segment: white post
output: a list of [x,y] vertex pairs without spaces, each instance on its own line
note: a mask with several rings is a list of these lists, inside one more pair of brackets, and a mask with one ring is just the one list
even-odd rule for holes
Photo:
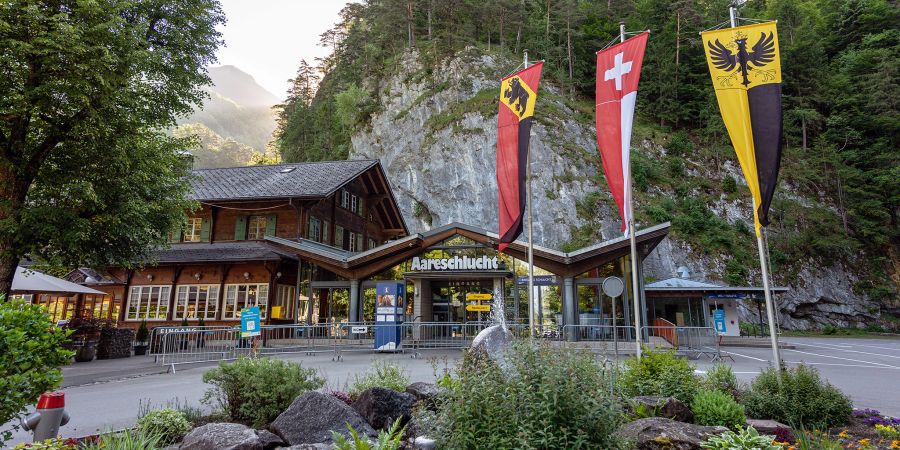
[[732,28],[736,27],[737,25],[737,8],[736,8],[733,3],[729,8],[730,24]]
[[[774,365],[779,372],[781,368],[781,362],[780,353],[778,345],[778,341],[777,330],[775,326],[774,309],[774,304],[770,289],[768,271],[768,265],[765,256],[765,247],[763,243],[763,239],[761,233],[757,233],[757,241],[760,261],[764,292],[767,310],[767,316],[770,334],[770,338],[772,347]],[[754,197],[753,204],[754,213],[755,213],[757,205]]]
[[[535,328],[535,314],[537,310],[536,301],[534,294],[533,273],[533,233],[532,194],[530,160],[530,144],[529,149],[526,155],[526,193],[528,208],[527,212],[528,232],[528,263],[529,267],[528,290],[529,304],[530,302],[529,313],[529,322],[530,336],[534,338]],[[524,58],[523,65],[526,70],[528,67],[528,49],[524,50]]]

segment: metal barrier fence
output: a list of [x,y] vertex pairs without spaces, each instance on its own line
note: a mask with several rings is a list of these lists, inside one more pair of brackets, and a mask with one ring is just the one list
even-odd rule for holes
[[[311,325],[267,325],[262,327],[258,338],[241,338],[239,327],[159,327],[152,329],[150,337],[150,355],[154,357],[157,364],[174,366],[179,364],[229,360],[252,354],[268,355],[294,353],[313,354],[330,352],[334,361],[341,360],[344,352],[375,352],[375,335],[378,327],[396,327],[400,338],[400,346],[383,350],[409,352],[417,358],[424,349],[462,349],[470,347],[474,338],[493,322],[450,323],[446,322],[409,322],[396,325],[366,323],[331,323]],[[601,353],[630,353],[634,351],[634,327],[598,324],[594,325],[567,325],[562,327],[544,325],[535,333],[538,338],[568,347],[589,349]],[[713,328],[693,327],[650,326],[642,328],[644,344],[652,348],[673,348],[688,355],[709,356],[713,359],[720,359],[719,338]],[[528,325],[512,323],[507,325],[516,337],[529,337]]]

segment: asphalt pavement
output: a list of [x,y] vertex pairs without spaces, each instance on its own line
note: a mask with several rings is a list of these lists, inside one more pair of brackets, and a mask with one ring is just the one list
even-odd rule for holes
[[[74,364],[63,369],[64,379],[63,390],[66,394],[66,408],[73,419],[60,430],[63,436],[82,436],[129,426],[135,422],[141,403],[162,406],[172,402],[201,406],[200,400],[208,386],[202,382],[202,374],[216,364],[197,364],[177,367],[175,373],[166,373],[167,368],[154,365],[151,357],[133,357],[126,359]],[[782,338],[795,348],[782,350],[782,358],[789,366],[803,363],[816,367],[824,377],[851,397],[856,407],[877,409],[888,415],[900,416],[900,339],[836,338],[793,338]],[[330,388],[343,391],[352,383],[355,374],[365,372],[375,360],[390,360],[402,366],[412,381],[432,382],[444,366],[453,367],[462,355],[458,350],[424,351],[422,357],[415,359],[408,354],[344,353],[342,361],[333,362],[331,353],[311,355],[300,354],[282,355],[281,358],[300,362],[306,367],[315,368],[326,380]],[[731,357],[726,359],[741,380],[750,381],[770,363],[771,349],[729,347],[722,350]],[[705,372],[713,363],[706,358],[693,361],[699,373]],[[19,430],[10,444],[29,441],[30,435]],[[7,423],[0,430],[9,428]]]

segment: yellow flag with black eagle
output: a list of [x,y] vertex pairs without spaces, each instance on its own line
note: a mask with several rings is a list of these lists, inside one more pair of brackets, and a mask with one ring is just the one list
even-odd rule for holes
[[768,212],[777,182],[781,156],[782,119],[780,54],[775,21],[737,27],[701,32],[710,72],[721,114],[753,198],[755,207],[754,215],[756,232],[760,234],[760,228],[769,224]]

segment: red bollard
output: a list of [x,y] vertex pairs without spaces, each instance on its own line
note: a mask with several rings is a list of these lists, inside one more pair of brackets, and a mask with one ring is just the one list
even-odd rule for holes
[[57,437],[61,426],[67,424],[69,420],[69,414],[64,410],[65,400],[65,394],[62,392],[44,392],[41,396],[37,404],[35,412],[28,415],[23,422],[23,426],[26,431],[33,431],[33,442],[41,442],[48,439],[52,439]]

